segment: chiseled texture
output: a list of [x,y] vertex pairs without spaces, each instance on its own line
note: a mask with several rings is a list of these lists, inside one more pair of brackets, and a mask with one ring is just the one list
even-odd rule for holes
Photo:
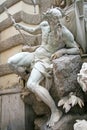
[[79,71],[81,67],[81,59],[79,55],[64,55],[66,56],[62,56],[62,57],[55,60],[53,62],[54,68],[53,66],[54,81],[55,85],[54,86],[58,94],[59,98],[60,98],[68,94],[70,93],[68,92],[74,92],[78,91],[79,87],[78,83],[77,82],[77,74]]

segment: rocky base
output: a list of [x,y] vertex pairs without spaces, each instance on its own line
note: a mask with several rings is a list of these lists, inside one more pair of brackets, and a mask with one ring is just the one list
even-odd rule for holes
[[86,119],[87,121],[87,115],[80,115],[76,114],[78,115],[66,115],[61,118],[59,122],[57,122],[53,128],[47,128],[46,124],[44,124],[37,130],[73,130],[73,126],[75,122],[76,124],[76,120],[79,119],[79,120]]
[[[57,105],[59,100],[63,97],[68,95],[71,92],[75,92],[76,96],[80,97],[83,101],[84,97],[84,94],[81,89],[78,83],[77,82],[77,75],[79,72],[81,68],[82,63],[81,58],[79,55],[67,55],[60,57],[60,58],[53,61],[53,73],[54,81],[50,90],[50,93],[56,104]],[[85,116],[83,115],[85,112],[85,108],[81,108],[77,105],[70,110],[69,113],[68,113],[61,118],[59,122],[57,122],[53,128],[48,128],[46,127],[46,123],[48,120],[50,116],[50,110],[46,104],[45,105],[42,101],[36,100],[39,98],[34,95],[34,94],[30,92],[28,96],[24,99],[26,103],[32,106],[33,110],[34,111],[36,115],[35,120],[34,122],[35,126],[34,130],[73,130],[73,125],[76,121],[78,119],[87,119],[86,114]],[[65,113],[61,106],[59,109],[60,109]],[[66,115],[69,114],[70,112],[70,115]],[[80,116],[81,115],[83,116]]]

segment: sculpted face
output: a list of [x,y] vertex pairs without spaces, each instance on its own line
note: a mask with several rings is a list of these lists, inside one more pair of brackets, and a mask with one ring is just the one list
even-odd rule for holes
[[51,8],[53,9],[49,9],[45,12],[47,13],[43,13],[43,18],[49,21],[50,23],[50,21],[54,21],[54,23],[56,19],[58,21],[61,17],[62,19],[63,15],[60,9],[58,8]]

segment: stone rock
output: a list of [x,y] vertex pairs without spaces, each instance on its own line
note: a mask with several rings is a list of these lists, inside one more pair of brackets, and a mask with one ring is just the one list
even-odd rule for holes
[[73,130],[73,126],[77,119],[81,120],[82,119],[87,119],[87,115],[80,115],[76,114],[78,115],[66,115],[62,117],[59,121],[59,122],[56,123],[53,127],[54,128],[47,128],[46,125],[45,123],[41,128],[37,129],[39,130]]
[[81,59],[79,55],[65,55],[53,61],[53,67],[54,83],[55,85],[53,86],[56,91],[57,94],[60,99],[62,97],[65,96],[71,92],[78,92],[79,89],[80,91],[80,87],[77,82],[77,75],[80,70],[82,64]]
[[[65,96],[71,92],[77,92],[77,96],[83,96],[81,91],[79,90],[81,89],[78,83],[77,82],[77,75],[80,70],[82,64],[81,59],[79,55],[67,55],[60,57],[60,58],[53,61],[53,73],[54,81],[52,86],[50,90],[50,93],[54,100],[57,105],[58,101],[58,100],[64,96]],[[49,118],[50,112],[50,111],[47,105],[42,102],[37,100],[35,95],[34,94],[30,92],[30,93],[24,100],[30,105],[31,105],[36,115],[36,119],[34,123],[35,123],[35,130],[48,130],[48,128],[46,128],[46,123]],[[71,114],[71,116],[66,116],[62,117],[62,119],[57,124],[55,129],[53,127],[53,130],[69,130],[73,130],[73,124],[75,123],[75,119],[77,119],[77,115],[75,118],[75,115],[76,113],[81,114],[79,113],[84,114],[83,109],[80,108],[79,112],[78,110],[78,106],[75,106],[74,110],[76,111],[72,114],[74,114],[74,118]],[[72,110],[69,112],[73,112]],[[49,130],[51,130],[50,128]]]
[[43,101],[38,101],[38,100],[34,94],[32,93],[29,94],[29,95],[24,98],[24,102],[32,106],[32,107],[34,111],[37,116],[49,115],[50,111],[50,110],[47,105],[42,102]]
[[41,129],[44,123],[45,124],[46,124],[47,118],[48,117],[38,117],[40,118],[36,118],[36,120],[34,122],[35,126],[34,130],[41,130]]
[[[50,110],[47,105],[43,103],[43,102],[38,100],[37,98],[36,100],[36,96],[32,93],[29,93],[29,95],[25,96],[24,101],[25,103],[32,107],[33,113],[35,113],[35,121],[31,123],[34,123],[35,128],[33,129],[35,130],[39,130],[39,129],[48,119],[50,114]],[[31,118],[30,116],[30,120],[31,122]],[[32,118],[34,118],[33,116]]]

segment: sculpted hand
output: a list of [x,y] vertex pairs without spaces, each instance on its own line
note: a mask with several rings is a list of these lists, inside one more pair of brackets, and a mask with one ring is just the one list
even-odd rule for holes
[[26,45],[27,46],[23,46],[22,51],[22,52],[26,52],[30,51],[30,46]]
[[52,60],[56,59],[62,56],[64,54],[60,51],[57,52],[56,51],[53,55],[52,53],[51,60]]
[[77,103],[80,107],[81,109],[84,105],[84,104],[83,100],[76,96],[72,94],[71,93],[69,100],[69,105],[70,103],[72,107],[76,105]]
[[12,25],[17,29],[15,30],[18,30],[20,26],[18,25],[20,24],[16,23]]

